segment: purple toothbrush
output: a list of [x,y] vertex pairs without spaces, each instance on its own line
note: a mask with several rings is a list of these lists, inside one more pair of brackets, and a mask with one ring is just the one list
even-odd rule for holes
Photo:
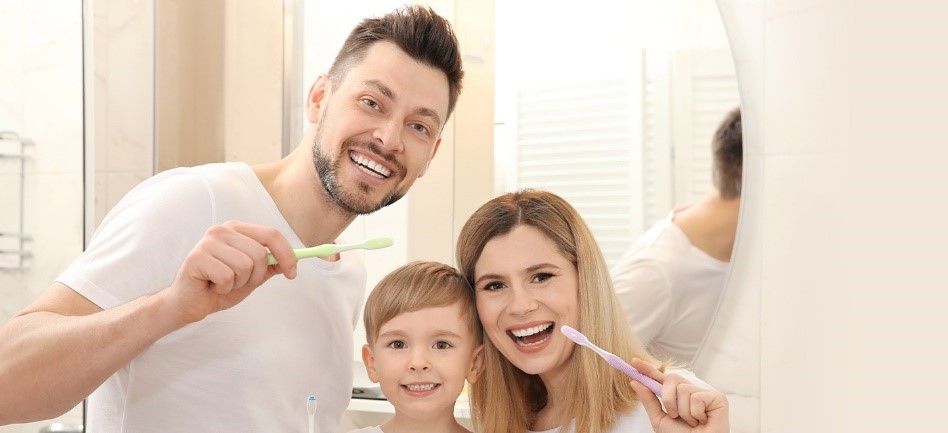
[[641,373],[633,367],[617,356],[600,348],[589,341],[587,337],[575,329],[567,325],[563,325],[560,330],[566,337],[578,344],[591,349],[605,360],[614,368],[624,373],[628,376],[644,385],[657,396],[661,397],[662,386],[655,380]]

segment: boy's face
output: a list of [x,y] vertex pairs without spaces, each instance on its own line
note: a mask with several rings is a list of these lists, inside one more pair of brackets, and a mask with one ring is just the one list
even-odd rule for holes
[[369,377],[373,382],[379,383],[385,396],[395,407],[399,414],[418,420],[431,419],[442,416],[453,416],[453,407],[466,381],[475,382],[482,368],[482,345],[476,345],[465,314],[461,310],[460,302],[450,306],[429,308],[401,314],[381,325],[376,343],[363,346],[363,357]]

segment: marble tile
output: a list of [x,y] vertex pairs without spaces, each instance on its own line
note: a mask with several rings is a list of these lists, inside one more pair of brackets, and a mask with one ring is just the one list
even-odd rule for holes
[[[26,231],[32,238],[29,247],[32,256],[28,263],[30,267],[23,289],[31,300],[36,297],[81,253],[83,244],[83,201],[81,172],[77,174],[52,174],[31,176],[28,186],[28,198],[25,204]],[[39,201],[38,197],[46,198]]]
[[152,170],[152,150],[154,133],[153,114],[153,90],[154,86],[153,67],[153,2],[123,2],[111,1],[108,5],[106,44],[103,50],[96,51],[96,56],[107,56],[107,62],[104,66],[105,87],[103,92],[97,92],[96,98],[105,98],[107,118],[105,143],[97,141],[97,146],[105,145],[108,149],[106,156],[108,169],[139,170]]
[[105,203],[106,209],[110,209],[129,191],[144,180],[151,176],[150,171],[143,171],[139,172],[130,172],[110,173],[106,175],[105,196]]

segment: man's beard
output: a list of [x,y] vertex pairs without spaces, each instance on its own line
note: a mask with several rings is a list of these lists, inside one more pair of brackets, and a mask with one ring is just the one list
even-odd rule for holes
[[[339,153],[338,159],[334,161],[322,151],[320,143],[322,139],[322,126],[326,119],[326,112],[324,112],[317,130],[312,149],[314,169],[325,190],[334,203],[342,210],[351,214],[363,215],[372,213],[399,200],[403,195],[394,190],[386,197],[376,203],[369,202],[363,197],[371,191],[370,186],[360,182],[357,186],[360,192],[354,193],[345,190],[339,181],[338,169],[345,159],[349,159],[347,150],[353,147],[359,147],[356,139],[351,138],[344,141]],[[378,155],[386,155],[377,144],[371,142],[363,143],[361,147],[366,148]],[[397,173],[405,173],[399,166]]]

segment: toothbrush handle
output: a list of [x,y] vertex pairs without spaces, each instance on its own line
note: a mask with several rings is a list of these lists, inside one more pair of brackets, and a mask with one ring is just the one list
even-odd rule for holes
[[643,374],[627,363],[616,355],[611,354],[606,359],[609,364],[616,369],[624,373],[631,378],[643,384],[657,396],[660,398],[662,394],[662,385],[655,380]]
[[[352,249],[345,246],[337,246],[328,244],[327,244],[306,248],[298,248],[293,250],[296,258],[301,259],[320,256],[329,256],[345,250]],[[267,256],[269,265],[277,264],[277,259],[269,252]]]

